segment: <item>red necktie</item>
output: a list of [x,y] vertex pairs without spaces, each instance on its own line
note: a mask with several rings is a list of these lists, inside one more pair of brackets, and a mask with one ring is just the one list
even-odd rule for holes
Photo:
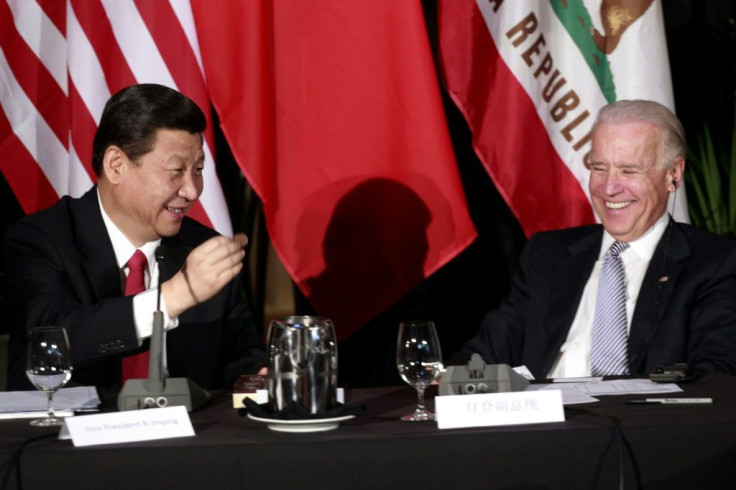
[[[125,295],[128,296],[137,294],[146,290],[145,283],[145,271],[147,267],[147,260],[145,254],[137,249],[127,263],[129,269],[129,273],[125,285]],[[122,379],[123,383],[129,379],[144,379],[148,377],[149,352],[145,351],[140,353],[123,358],[122,363]]]

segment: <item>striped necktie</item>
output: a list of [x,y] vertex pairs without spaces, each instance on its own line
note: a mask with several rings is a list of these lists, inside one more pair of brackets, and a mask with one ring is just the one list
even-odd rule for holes
[[[125,285],[125,296],[129,296],[137,294],[146,290],[145,283],[145,271],[147,267],[147,260],[145,254],[137,249],[127,263],[129,269],[129,273]],[[122,359],[122,379],[123,383],[129,379],[144,379],[148,377],[149,352],[145,351],[140,353],[128,356]]]
[[620,253],[628,247],[629,243],[615,242],[609,250],[603,261],[600,273],[592,331],[590,361],[591,371],[593,376],[624,375],[629,374],[628,357],[628,328],[626,308],[626,277]]

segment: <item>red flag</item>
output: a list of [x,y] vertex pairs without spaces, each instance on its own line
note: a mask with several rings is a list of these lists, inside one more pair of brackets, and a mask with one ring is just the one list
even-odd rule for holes
[[465,248],[476,236],[469,218],[444,115],[420,1],[375,0],[368,2],[340,2],[335,0],[250,2],[220,1],[215,9],[208,0],[192,1],[210,93],[236,160],[261,198],[272,243],[289,273],[319,313],[334,319],[339,338],[346,337],[397,300]]
[[[547,0],[538,2],[455,0],[440,0],[438,25],[442,67],[448,92],[464,115],[472,132],[476,152],[527,235],[542,230],[568,227],[595,222],[587,190],[588,172],[583,163],[590,146],[590,129],[601,106],[619,99],[638,98],[655,100],[673,108],[673,102],[660,1],[599,2],[595,9],[587,2],[579,0]],[[674,217],[687,220],[686,200],[682,195]]]
[[[90,188],[95,178],[91,167],[92,139],[105,103],[112,93],[134,83],[153,82],[173,87],[192,98],[209,115],[209,101],[199,60],[198,46],[190,5],[186,2],[160,2],[136,1],[102,2],[98,0],[0,1],[0,164],[0,168],[25,212],[30,213],[53,204],[62,195],[78,196]],[[213,143],[211,124],[205,136],[205,190],[192,212],[194,217],[227,235],[232,231],[225,201],[216,175],[212,153]]]

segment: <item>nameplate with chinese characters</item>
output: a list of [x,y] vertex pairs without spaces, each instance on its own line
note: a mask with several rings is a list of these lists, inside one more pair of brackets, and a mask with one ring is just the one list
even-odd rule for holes
[[90,415],[70,417],[64,420],[64,424],[59,435],[59,439],[71,439],[75,447],[153,440],[191,436],[195,434],[185,406],[173,406],[162,408],[156,408]]
[[436,421],[440,429],[511,425],[556,422],[565,421],[561,392],[557,390],[541,391],[454,395],[436,396],[435,401]]

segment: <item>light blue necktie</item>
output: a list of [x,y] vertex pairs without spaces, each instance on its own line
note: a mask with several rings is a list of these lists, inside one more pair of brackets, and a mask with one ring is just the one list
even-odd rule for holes
[[610,248],[603,261],[600,273],[592,332],[590,362],[592,375],[596,376],[619,375],[629,375],[628,356],[628,341],[626,305],[626,277],[620,253],[628,247],[629,243],[615,242]]

